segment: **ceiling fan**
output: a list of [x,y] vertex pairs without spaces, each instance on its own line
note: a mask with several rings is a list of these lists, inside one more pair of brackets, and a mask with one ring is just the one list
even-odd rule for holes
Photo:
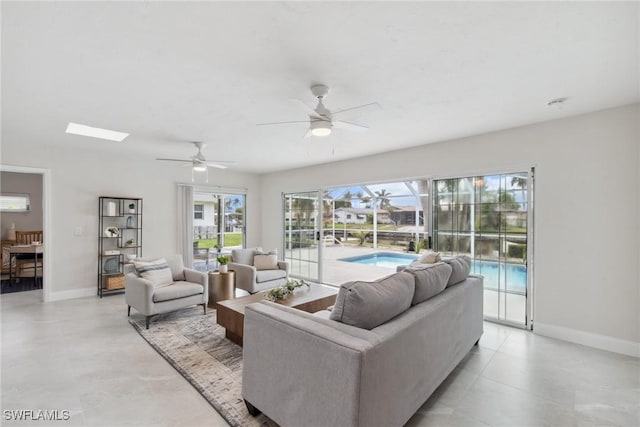
[[233,161],[221,161],[217,160],[211,161],[207,161],[202,153],[202,149],[206,148],[206,144],[202,142],[192,142],[197,147],[198,151],[191,159],[180,159],[158,158],[155,160],[166,161],[182,162],[184,163],[191,164],[194,171],[203,172],[207,170],[207,167],[212,167],[221,169],[225,169],[229,166],[237,163]]
[[309,123],[309,128],[304,137],[307,138],[311,136],[328,136],[331,132],[333,128],[357,131],[366,131],[368,127],[358,124],[336,119],[341,117],[342,113],[357,111],[361,112],[380,109],[380,105],[376,102],[331,112],[323,103],[323,99],[327,96],[329,89],[326,85],[315,85],[310,88],[312,93],[319,102],[314,110],[306,104],[298,99],[291,99],[300,105],[305,111],[309,117],[309,120],[299,121],[273,122],[256,124],[260,126],[301,123]]

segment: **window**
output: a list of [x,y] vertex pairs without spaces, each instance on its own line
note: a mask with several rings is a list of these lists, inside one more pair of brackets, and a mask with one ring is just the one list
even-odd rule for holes
[[194,219],[204,219],[204,205],[202,204],[194,204]]
[[28,194],[6,193],[0,194],[0,211],[5,212],[28,212],[30,209],[30,199]]
[[347,219],[351,219],[352,217],[352,215],[351,214],[347,214],[346,217]]

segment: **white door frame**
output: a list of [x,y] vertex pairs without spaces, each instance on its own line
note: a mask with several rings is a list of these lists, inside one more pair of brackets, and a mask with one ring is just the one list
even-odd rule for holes
[[51,287],[49,283],[52,276],[53,270],[52,250],[53,246],[53,233],[50,232],[51,228],[51,214],[52,210],[51,187],[51,173],[50,169],[21,166],[0,164],[0,171],[5,172],[40,174],[43,178],[42,184],[43,184],[42,198],[43,210],[43,235],[47,238],[44,245],[43,266],[43,301],[47,302],[51,301]]

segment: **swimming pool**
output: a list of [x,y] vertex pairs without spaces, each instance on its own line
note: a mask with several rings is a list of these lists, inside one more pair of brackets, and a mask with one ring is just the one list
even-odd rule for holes
[[[494,261],[472,260],[471,274],[484,275],[484,286],[488,289],[496,289],[505,290],[505,283],[507,291],[524,294],[526,289],[527,275],[526,266],[518,264],[492,262]],[[418,255],[387,252],[380,252],[364,255],[339,259],[339,261],[349,262],[393,269],[395,270],[397,266],[406,265],[418,258]]]
[[417,255],[397,253],[387,252],[381,252],[364,255],[339,259],[341,261],[370,265],[378,267],[390,268],[395,270],[397,266],[406,265],[417,259]]

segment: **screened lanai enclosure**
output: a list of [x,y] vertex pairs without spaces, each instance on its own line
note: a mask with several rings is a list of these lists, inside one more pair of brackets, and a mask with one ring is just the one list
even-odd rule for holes
[[472,258],[472,273],[485,276],[485,317],[526,327],[530,322],[530,302],[532,271],[529,267],[531,250],[532,185],[531,172],[518,173],[439,179],[418,179],[396,182],[356,185],[283,195],[284,221],[284,259],[289,262],[292,276],[337,285],[352,280],[373,280],[393,273],[398,265],[407,265],[418,257],[420,252],[429,249],[440,252],[442,256],[465,254]]

